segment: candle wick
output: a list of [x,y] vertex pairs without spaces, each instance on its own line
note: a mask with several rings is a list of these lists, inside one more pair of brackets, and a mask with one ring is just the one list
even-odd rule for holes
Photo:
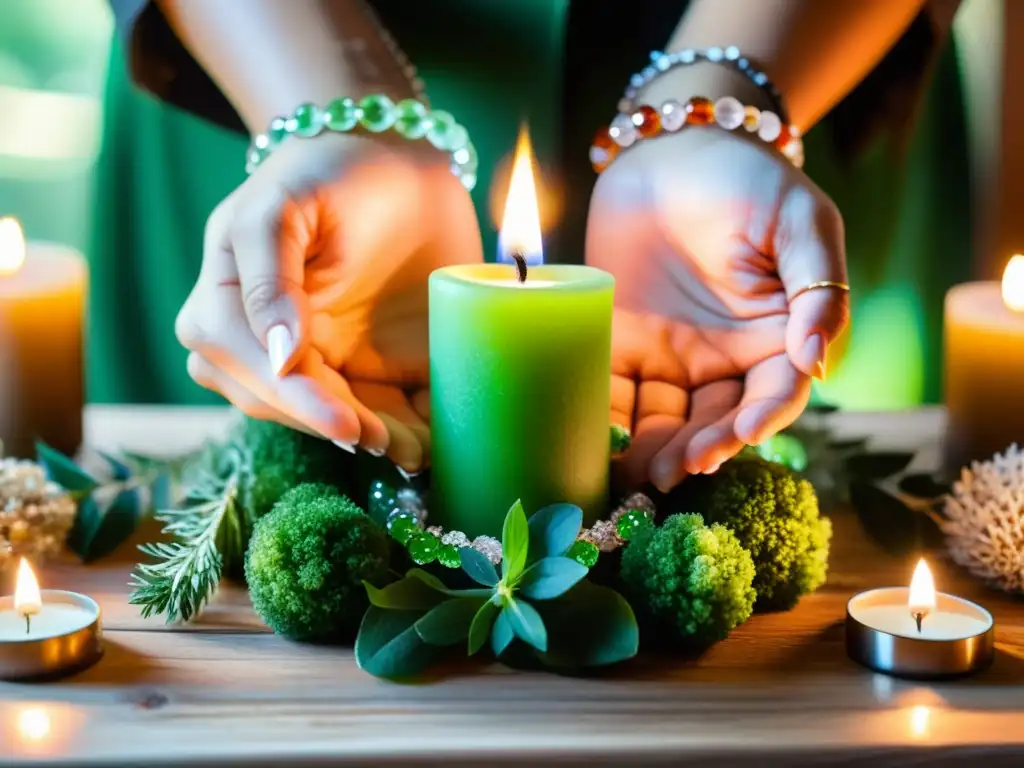
[[922,622],[925,615],[923,612],[918,612],[914,614],[914,619],[915,619],[918,632],[921,633],[922,631]]
[[525,257],[519,251],[511,253],[511,256],[514,261],[517,272],[517,279],[520,284],[525,283],[527,276],[527,272],[528,266]]
[[30,634],[30,628],[31,616],[30,612],[25,614],[26,628],[26,635]]

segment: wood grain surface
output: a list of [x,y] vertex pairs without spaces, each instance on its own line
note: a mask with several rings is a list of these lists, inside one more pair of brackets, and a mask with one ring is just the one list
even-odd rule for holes
[[[129,545],[113,559],[86,568],[72,565],[47,568],[43,585],[89,593],[103,605],[106,654],[96,666],[70,679],[44,684],[0,684],[0,765],[39,761],[81,764],[391,765],[589,763],[632,765],[643,763],[730,765],[1024,765],[1024,603],[985,589],[942,563],[933,563],[938,588],[977,600],[992,611],[997,621],[997,658],[991,670],[972,678],[941,684],[910,683],[867,672],[846,659],[842,623],[847,598],[863,588],[907,583],[914,564],[883,555],[866,539],[851,511],[834,513],[835,534],[829,584],[787,613],[757,616],[698,658],[644,657],[593,679],[512,672],[498,665],[461,664],[441,671],[435,679],[411,686],[383,682],[358,671],[349,649],[294,644],[272,635],[254,615],[243,588],[226,585],[200,620],[186,627],[164,625],[160,619],[142,620],[127,602],[127,579],[134,554]],[[148,449],[156,436],[174,433],[163,445],[185,446],[223,426],[224,413],[106,410],[91,413],[87,431],[94,445]],[[936,412],[845,418],[852,427],[873,428],[905,444],[932,445],[942,425]]]

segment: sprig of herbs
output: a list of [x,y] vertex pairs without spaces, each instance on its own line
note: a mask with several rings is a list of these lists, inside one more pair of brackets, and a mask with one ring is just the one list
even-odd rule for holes
[[152,563],[140,564],[132,574],[130,604],[141,606],[143,618],[156,614],[165,614],[168,623],[178,620],[188,621],[196,615],[215,593],[224,571],[236,567],[244,555],[249,524],[239,498],[248,464],[243,450],[234,444],[209,451],[186,471],[188,486],[183,504],[178,508],[159,511],[155,517],[165,524],[162,532],[174,537],[174,541],[140,545],[142,552],[156,560]]
[[586,583],[587,567],[565,556],[582,528],[582,511],[577,507],[563,503],[542,509],[528,520],[520,502],[515,503],[506,517],[503,530],[501,575],[484,555],[469,547],[460,550],[463,571],[481,588],[454,590],[424,570],[412,569],[402,579],[382,589],[365,584],[371,603],[356,639],[355,656],[361,668],[379,677],[400,678],[415,675],[429,667],[445,647],[465,643],[468,656],[476,654],[489,644],[494,655],[500,658],[517,639],[530,648],[542,664],[555,667],[595,667],[631,658],[638,650],[639,635],[635,617],[627,602],[613,590]]

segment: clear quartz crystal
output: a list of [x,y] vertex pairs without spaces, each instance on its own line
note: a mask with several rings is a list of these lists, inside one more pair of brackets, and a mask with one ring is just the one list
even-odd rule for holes
[[660,110],[662,128],[667,132],[674,132],[679,130],[686,122],[686,114],[685,107],[678,100],[672,99],[662,103]]
[[781,133],[782,127],[781,120],[778,115],[770,111],[766,110],[761,112],[760,119],[760,125],[758,129],[758,135],[763,141],[772,142],[776,140]]
[[743,124],[744,116],[744,106],[739,100],[731,96],[726,96],[719,99],[715,105],[715,118],[718,124],[723,128],[730,131],[739,127]]
[[611,122],[609,129],[609,134],[616,143],[621,147],[625,148],[630,146],[637,140],[637,129],[633,123],[630,115],[619,113]]

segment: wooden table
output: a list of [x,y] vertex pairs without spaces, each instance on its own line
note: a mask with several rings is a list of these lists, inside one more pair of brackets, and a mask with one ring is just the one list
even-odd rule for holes
[[[441,682],[412,686],[383,682],[358,671],[349,650],[292,644],[271,634],[253,614],[244,589],[226,586],[200,620],[186,627],[167,627],[159,620],[142,620],[126,600],[132,549],[110,563],[49,569],[44,575],[46,586],[72,588],[94,595],[104,608],[106,655],[97,666],[69,680],[42,685],[0,684],[0,763],[8,765],[41,758],[73,763],[151,765],[171,762],[212,764],[401,764],[583,762],[631,765],[649,761],[723,766],[754,759],[772,765],[851,765],[869,761],[884,765],[1024,765],[1024,604],[993,593],[943,567],[937,567],[938,586],[984,603],[996,616],[998,656],[992,670],[968,680],[934,686],[902,682],[861,670],[844,656],[842,624],[845,603],[852,592],[876,585],[906,584],[913,564],[884,557],[864,538],[852,513],[836,513],[829,585],[786,614],[756,616],[696,661],[643,658],[594,680],[508,672],[499,665],[459,668]],[[224,428],[225,412],[146,409],[96,409],[89,414],[87,434],[93,446],[174,452]],[[935,445],[942,414],[920,413],[846,416],[844,421],[890,445]]]

